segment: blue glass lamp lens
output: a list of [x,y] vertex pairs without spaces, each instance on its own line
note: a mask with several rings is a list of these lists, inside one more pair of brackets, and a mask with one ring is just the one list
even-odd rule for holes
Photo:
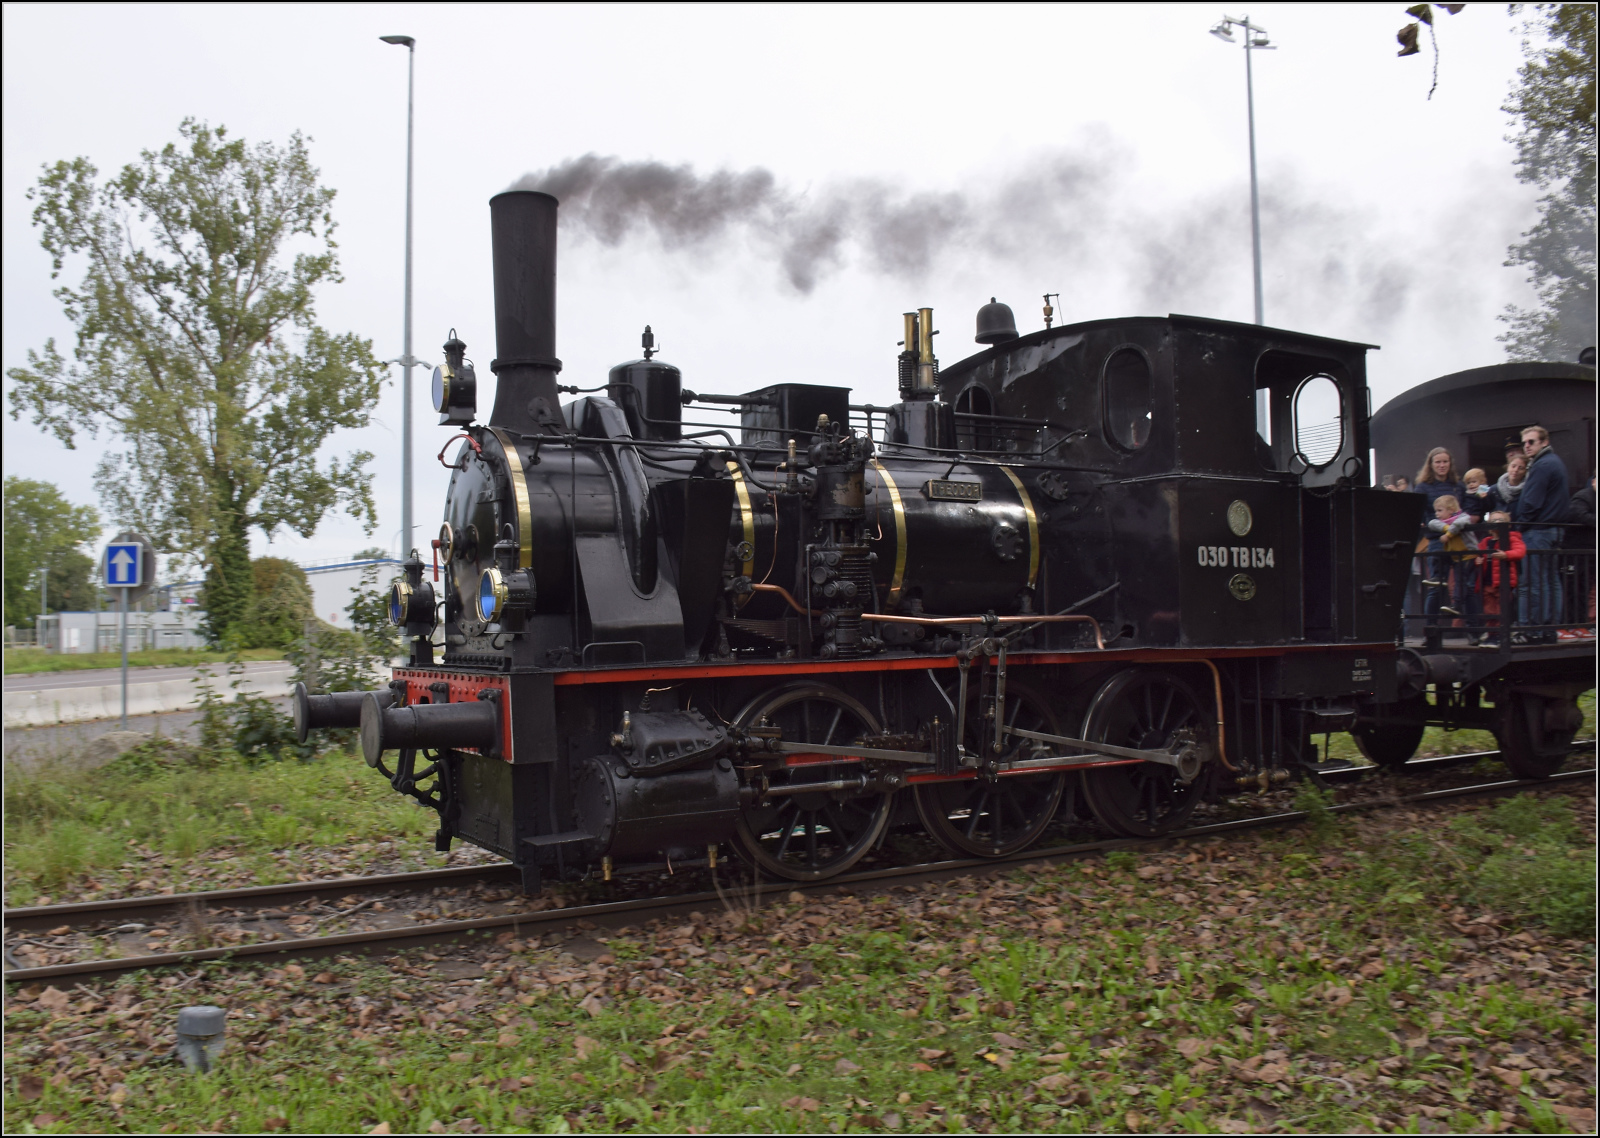
[[432,374],[431,389],[432,403],[435,411],[443,413],[445,404],[445,386],[442,369],[436,366]]
[[487,572],[480,578],[480,616],[485,621],[492,621],[495,615],[496,603],[494,584],[491,576]]

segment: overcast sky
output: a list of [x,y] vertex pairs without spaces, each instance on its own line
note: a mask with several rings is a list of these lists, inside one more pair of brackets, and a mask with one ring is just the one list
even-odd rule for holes
[[[480,365],[480,409],[492,407],[493,324],[487,199],[521,177],[588,154],[693,167],[695,173],[770,171],[772,203],[797,215],[865,218],[798,282],[768,230],[733,224],[696,240],[639,226],[612,244],[573,224],[561,233],[558,346],[564,381],[592,387],[612,364],[635,357],[647,321],[691,388],[728,393],[786,380],[851,385],[861,400],[892,402],[901,311],[933,306],[945,364],[970,353],[974,311],[993,294],[1013,306],[1023,332],[1041,326],[1040,295],[1059,291],[1061,320],[1182,312],[1248,322],[1252,317],[1244,52],[1206,34],[1225,9],[1201,6],[573,7],[6,5],[3,10],[3,366],[12,368],[50,337],[71,344],[24,195],[44,163],[84,154],[106,174],[175,138],[179,121],[192,115],[253,142],[305,132],[334,202],[345,282],[319,295],[321,323],[370,338],[381,359],[401,354],[406,51],[377,41],[386,32],[416,36],[415,354],[434,363],[452,326]],[[1397,60],[1394,32],[1410,19],[1395,5],[1267,6],[1249,11],[1279,50],[1254,53],[1267,324],[1382,345],[1368,360],[1375,407],[1416,382],[1503,359],[1496,314],[1531,295],[1504,248],[1533,222],[1535,191],[1515,181],[1502,105],[1520,60],[1518,27],[1503,5],[1474,4],[1441,22],[1438,92],[1428,101],[1432,53]],[[399,382],[391,384],[369,429],[336,435],[329,451],[373,450],[381,526],[369,539],[351,518],[330,515],[313,537],[255,535],[255,550],[313,562],[399,541]],[[107,435],[69,451],[7,415],[4,472],[54,481],[72,501],[100,504],[92,473]],[[449,432],[431,425],[425,372],[416,372],[416,511],[421,539],[432,533],[448,476],[433,459]]]

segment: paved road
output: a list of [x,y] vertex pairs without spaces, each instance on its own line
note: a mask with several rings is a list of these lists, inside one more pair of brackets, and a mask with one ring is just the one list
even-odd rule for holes
[[[98,669],[78,672],[42,673],[4,677],[4,725],[8,730],[105,719],[120,715],[122,704],[121,669]],[[131,717],[190,710],[198,702],[200,686],[207,686],[227,701],[233,699],[235,679],[226,663],[188,667],[129,669],[127,709]],[[288,694],[292,667],[287,661],[253,661],[244,663],[238,691],[275,699]]]
[[[121,668],[112,668],[24,674],[4,675],[3,692],[37,691],[121,685]],[[130,686],[135,684],[178,680],[191,682],[201,673],[228,681],[228,663],[185,667],[129,667],[128,672]],[[289,665],[283,660],[243,661],[244,676],[254,677],[260,674],[286,671]]]
[[[114,718],[28,728],[7,728],[4,732],[4,758],[6,762],[30,766],[53,759],[72,759],[90,743],[104,734],[120,730],[120,719]],[[151,733],[193,742],[198,740],[198,711],[181,711],[159,714],[130,716],[127,724],[130,731]],[[272,701],[279,711],[289,713],[290,699],[283,697]]]

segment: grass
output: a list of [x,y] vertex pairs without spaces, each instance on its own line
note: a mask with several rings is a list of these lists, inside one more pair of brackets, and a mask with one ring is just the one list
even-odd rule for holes
[[[447,987],[424,952],[379,962],[342,958],[301,968],[213,968],[186,979],[141,974],[49,1007],[34,997],[12,999],[7,1012],[6,1128],[338,1133],[464,1130],[556,1132],[1215,1131],[1565,1131],[1593,1105],[1594,1005],[1590,987],[1593,844],[1570,799],[1551,796],[1338,824],[1309,847],[1299,832],[1213,842],[865,896],[801,897],[751,913],[715,914],[610,936],[607,955],[587,965],[517,941],[469,948],[486,978]],[[1585,865],[1591,881],[1584,941],[1562,942],[1536,904],[1491,882],[1484,849],[1538,848]],[[160,1060],[177,1006],[211,1002],[230,1009],[230,1049],[216,1073],[191,1077]]]
[[59,766],[31,770],[7,769],[5,781],[5,889],[8,906],[108,893],[146,893],[165,883],[181,890],[283,882],[308,872],[334,869],[361,872],[364,865],[389,853],[421,858],[437,822],[431,813],[396,793],[356,756],[337,751],[311,762],[274,762],[252,767],[233,757],[204,762],[190,749],[169,741],[143,745],[102,768],[86,772]]
[[[4,651],[4,673],[8,675],[113,668],[121,667],[121,652],[54,653],[35,648],[9,648]],[[200,649],[152,649],[128,652],[129,666],[183,666],[230,661],[232,653]],[[247,649],[236,654],[241,660],[275,660],[284,658],[284,651],[277,649]]]

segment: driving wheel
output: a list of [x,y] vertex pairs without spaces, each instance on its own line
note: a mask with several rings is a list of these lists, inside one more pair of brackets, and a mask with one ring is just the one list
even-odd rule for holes
[[[1161,750],[1186,737],[1194,743],[1209,743],[1214,737],[1212,702],[1199,696],[1186,681],[1168,671],[1129,668],[1106,681],[1090,704],[1083,735],[1085,740],[1147,750]],[[1097,819],[1118,834],[1134,837],[1153,837],[1182,828],[1200,801],[1210,770],[1209,766],[1187,783],[1176,768],[1151,761],[1141,763],[1088,770],[1083,774],[1085,796]]]
[[[914,803],[926,830],[947,850],[968,857],[1002,857],[1029,847],[1038,839],[1055,815],[1069,776],[1064,772],[988,776],[916,785]],[[1003,721],[1012,728],[1058,735],[1062,734],[1046,701],[1020,685],[1008,684]],[[994,760],[1003,764],[1027,755],[1032,745],[1028,740],[1009,736],[1000,754],[992,752],[993,734],[984,739],[986,721],[979,718],[975,701],[968,710],[965,746],[985,760]]]
[[[890,818],[892,793],[859,794],[846,790],[803,790],[807,783],[825,783],[853,777],[863,771],[860,762],[817,762],[767,771],[769,794],[758,804],[743,807],[735,829],[735,846],[744,857],[775,877],[798,881],[817,881],[842,873],[862,858],[881,837]],[[880,730],[873,716],[858,700],[827,684],[804,684],[761,695],[741,712],[736,723],[743,728],[761,723],[778,728],[785,743],[843,746]]]

